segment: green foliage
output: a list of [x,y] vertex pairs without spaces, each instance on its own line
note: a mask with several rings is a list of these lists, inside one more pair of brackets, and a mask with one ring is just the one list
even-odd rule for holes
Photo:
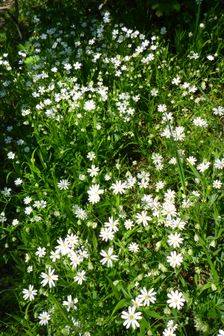
[[[8,46],[0,57],[0,70],[3,86],[0,91],[2,108],[2,153],[3,157],[0,219],[2,255],[1,267],[3,276],[3,302],[6,313],[1,330],[4,335],[84,335],[160,335],[170,333],[180,335],[218,335],[224,324],[223,297],[223,178],[224,154],[222,142],[223,134],[223,98],[221,94],[224,71],[222,53],[224,46],[222,31],[224,16],[216,17],[212,9],[200,22],[200,5],[196,23],[190,31],[176,31],[175,38],[169,39],[170,32],[155,26],[146,34],[116,21],[105,9],[111,6],[109,1],[94,13],[94,3],[68,14],[69,1],[58,11],[58,1],[54,2],[56,8],[50,8],[48,0],[36,2],[20,2],[21,16],[32,33],[26,41],[20,41],[12,55]],[[167,15],[181,11],[183,3],[177,1],[161,2],[147,2],[148,7]],[[138,3],[139,9],[144,10],[144,1]],[[58,13],[68,13],[62,20]]]

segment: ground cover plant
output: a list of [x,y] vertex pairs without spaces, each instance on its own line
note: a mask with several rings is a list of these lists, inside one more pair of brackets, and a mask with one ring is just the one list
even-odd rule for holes
[[[2,122],[4,164],[2,178],[1,204],[3,208],[0,215],[1,228],[2,260],[9,263],[13,273],[11,288],[4,290],[7,317],[2,324],[2,335],[196,335],[224,335],[223,260],[223,170],[224,166],[223,129],[224,105],[222,96],[224,71],[222,30],[224,25],[224,15],[218,17],[211,11],[199,22],[197,32],[185,32],[176,36],[176,47],[185,46],[181,58],[170,50],[166,27],[145,33],[114,21],[103,5],[99,15],[95,17],[78,13],[74,21],[64,18],[63,22],[56,18],[54,23],[46,27],[38,16],[32,16],[33,34],[26,42],[20,44],[16,62],[12,62],[6,50],[0,57],[0,70],[3,85],[0,94],[5,115]],[[7,310],[7,303],[9,299],[17,301],[18,309]]]

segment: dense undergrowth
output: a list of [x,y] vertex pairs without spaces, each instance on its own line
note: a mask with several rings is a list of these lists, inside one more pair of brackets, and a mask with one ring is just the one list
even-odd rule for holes
[[51,9],[45,17],[30,14],[32,31],[30,38],[20,43],[12,53],[6,50],[0,56],[2,128],[1,223],[2,313],[1,335],[206,335],[224,335],[223,260],[223,178],[224,158],[223,137],[224,115],[223,92],[224,64],[223,56],[224,44],[223,37],[224,17],[211,10],[198,21],[197,30],[177,32],[170,40],[168,28],[157,26],[147,33],[116,22],[104,6],[95,15],[77,11],[72,17],[63,17],[63,22]]

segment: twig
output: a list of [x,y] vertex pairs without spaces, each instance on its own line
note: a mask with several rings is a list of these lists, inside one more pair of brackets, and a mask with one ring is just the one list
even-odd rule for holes
[[2,6],[4,7],[0,7],[0,11],[6,11],[10,10],[11,7],[9,6]]
[[8,12],[9,15],[15,24],[20,38],[22,40],[23,39],[22,34],[20,29],[19,24],[17,17],[12,14],[13,13]]
[[12,19],[16,26],[17,31],[21,40],[22,40],[22,37],[23,39],[22,33],[19,26],[19,11],[18,0],[15,0],[15,14],[12,14],[10,11],[11,7],[10,5],[6,6],[4,6],[0,7],[0,12],[6,12],[10,17]]

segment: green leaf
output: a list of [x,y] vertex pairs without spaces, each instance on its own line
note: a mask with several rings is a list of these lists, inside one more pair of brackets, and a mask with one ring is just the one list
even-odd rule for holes
[[29,308],[32,302],[29,302],[25,310],[25,319],[28,320],[29,320],[29,313],[28,315]]
[[208,316],[209,318],[213,318],[213,319],[217,318],[217,311],[214,307],[210,307],[212,308],[208,311]]
[[199,241],[201,245],[203,248],[205,255],[206,253],[207,261],[211,269],[212,276],[216,283],[217,282],[218,284],[219,280],[219,276],[215,268],[215,265],[214,265],[210,256],[208,252],[207,246],[206,244],[200,236],[199,237]]
[[209,203],[209,208],[211,208],[216,201],[218,197],[218,195],[216,194],[212,194],[209,198],[208,205]]
[[140,322],[140,330],[138,334],[138,336],[145,336],[145,332],[148,330],[149,326],[149,324],[145,318],[143,317]]
[[149,310],[145,313],[151,317],[158,319],[164,319],[164,316],[161,315],[152,310]]
[[60,314],[66,322],[67,323],[71,325],[70,321],[67,316],[64,310],[57,300],[53,295],[49,295],[48,297],[57,308]]
[[47,166],[42,155],[42,153],[39,149],[38,154],[38,155],[40,159],[40,161],[44,169],[47,169]]
[[33,336],[33,333],[27,330],[26,331],[26,335],[31,336]]
[[124,307],[128,306],[128,301],[125,299],[123,299],[119,301],[115,307],[111,315],[112,316],[113,316],[115,312]]
[[40,171],[35,164],[35,152],[37,151],[37,147],[32,153],[31,160],[30,159],[31,163],[32,164],[28,163],[30,168],[32,172],[36,173],[38,176],[39,177],[41,177],[41,173]]
[[98,246],[98,242],[96,237],[95,232],[92,232],[92,238],[91,236],[92,240],[94,251],[97,251]]

